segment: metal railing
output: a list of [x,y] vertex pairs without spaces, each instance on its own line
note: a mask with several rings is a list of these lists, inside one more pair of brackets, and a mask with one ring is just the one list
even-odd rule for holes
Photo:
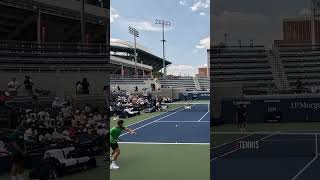
[[45,43],[39,44],[35,42],[12,41],[0,41],[0,54],[1,56],[11,54],[21,54],[28,55],[26,54],[39,55],[51,55],[49,54],[58,55],[101,55],[106,56],[104,55],[109,55],[109,46],[105,44],[88,44],[84,45],[79,43]]

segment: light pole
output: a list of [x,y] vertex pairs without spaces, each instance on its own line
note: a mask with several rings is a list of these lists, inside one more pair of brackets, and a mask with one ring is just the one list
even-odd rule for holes
[[134,37],[134,50],[135,66],[135,75],[137,78],[138,73],[137,75],[137,57],[136,42],[136,38],[139,37],[139,32],[134,28],[130,26],[129,27],[129,33],[133,35]]
[[34,6],[33,7],[36,12],[37,10],[37,42],[40,47],[41,39],[41,11],[40,7]]
[[81,48],[85,43],[85,0],[81,0],[81,20],[80,18],[81,24],[81,41],[82,45]]
[[169,27],[172,26],[171,22],[169,21],[162,20],[156,19],[155,22],[155,24],[160,24],[162,27],[162,31],[163,39],[161,40],[163,44],[163,72],[164,78],[166,78],[166,74],[167,74],[166,70],[165,59],[165,43],[166,41],[164,35],[164,29],[165,27]]

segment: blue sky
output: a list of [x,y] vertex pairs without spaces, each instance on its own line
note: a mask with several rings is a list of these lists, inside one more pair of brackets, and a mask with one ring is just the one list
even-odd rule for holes
[[173,63],[168,69],[168,73],[171,74],[193,75],[197,72],[197,68],[204,66],[207,62],[207,55],[206,50],[208,49],[210,40],[209,36],[210,32],[210,9],[209,4],[210,0],[111,0],[111,38],[114,42],[117,39],[129,41],[133,42],[133,37],[128,32],[128,26],[136,27],[140,31],[140,36],[137,40],[138,43],[147,48],[152,52],[162,58],[162,42],[160,41],[162,38],[161,27],[154,23],[155,19],[162,19],[171,21],[173,26],[165,30],[166,42],[166,58]]
[[286,19],[303,18],[310,17],[311,0],[240,0],[215,0],[212,6],[212,16],[211,20],[213,25],[212,34],[213,44],[218,44],[224,41],[224,34],[227,33],[227,43],[230,45],[237,45],[240,39],[243,45],[248,45],[252,39],[255,45],[263,45],[267,47],[271,47],[275,40],[281,40],[282,36],[283,20]]

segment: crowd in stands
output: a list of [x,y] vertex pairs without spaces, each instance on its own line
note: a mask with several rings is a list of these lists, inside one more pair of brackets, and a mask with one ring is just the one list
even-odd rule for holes
[[156,112],[156,110],[161,110],[161,104],[162,102],[169,103],[173,101],[171,98],[162,96],[157,96],[153,97],[150,95],[143,95],[126,93],[122,94],[118,94],[116,93],[111,97],[110,102],[110,110],[112,114],[110,115],[118,116],[121,118],[126,118],[131,117],[137,115],[139,115],[141,111],[142,111],[149,108],[154,108]]
[[[48,144],[61,143],[76,143],[81,142],[85,139],[90,139],[101,144],[98,145],[104,146],[105,137],[107,136],[108,131],[107,123],[109,119],[106,112],[102,111],[97,108],[94,108],[87,104],[82,108],[74,108],[71,101],[69,99],[61,100],[59,98],[55,98],[50,107],[34,108],[29,109],[17,108],[16,116],[17,118],[17,128],[20,132],[24,132],[24,139],[27,143],[45,148]],[[4,151],[4,147],[0,142],[0,151]]]
[[27,110],[23,110],[19,112],[18,120],[19,128],[25,131],[25,140],[31,140],[40,144],[45,144],[54,142],[65,141],[70,141],[77,142],[79,135],[87,135],[91,137],[97,137],[97,138],[106,136],[108,132],[107,125],[108,118],[107,115],[97,109],[93,109],[89,104],[86,104],[84,108],[74,108],[70,102],[62,101],[57,97],[52,103],[52,108],[46,108],[39,110],[41,111]]

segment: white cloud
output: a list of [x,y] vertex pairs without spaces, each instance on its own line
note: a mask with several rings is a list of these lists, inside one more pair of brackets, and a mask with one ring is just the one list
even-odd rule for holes
[[200,12],[199,15],[204,16],[207,14],[204,12]]
[[210,6],[210,0],[196,0],[192,6],[189,8],[194,12],[196,12],[204,9],[208,9]]
[[196,74],[197,70],[194,66],[181,64],[179,65],[172,65],[167,68],[167,71],[169,75],[182,76],[194,76]]
[[202,64],[204,65],[199,66],[199,68],[207,67],[207,64]]
[[180,0],[179,3],[180,5],[184,6],[188,5],[187,4],[186,0]]
[[209,49],[210,47],[210,36],[209,36],[205,38],[200,40],[198,44],[196,46],[197,49]]
[[120,16],[117,11],[117,10],[111,7],[110,12],[110,23],[112,23],[117,19],[120,17]]
[[[133,27],[137,29],[137,30],[146,31],[162,31],[162,27],[157,25],[153,22],[147,21],[129,21],[128,24]],[[165,28],[165,31],[171,30],[172,28],[173,27],[169,27]]]

